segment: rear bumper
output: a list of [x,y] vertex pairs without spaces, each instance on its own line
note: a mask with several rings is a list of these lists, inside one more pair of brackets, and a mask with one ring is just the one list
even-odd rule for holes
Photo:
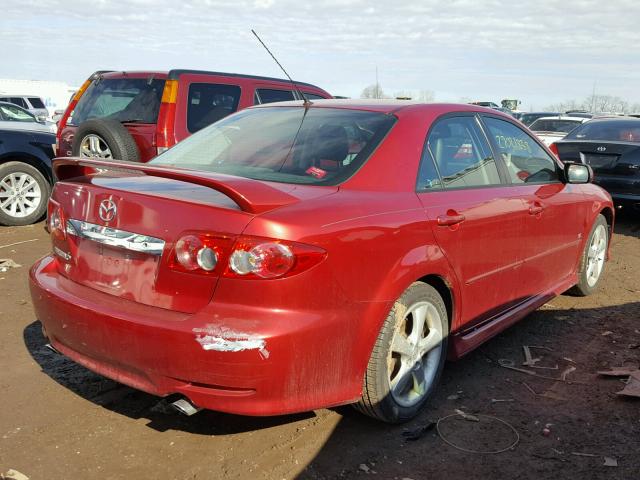
[[186,396],[197,406],[236,414],[271,415],[303,411],[355,401],[361,393],[362,375],[367,362],[369,348],[358,341],[362,319],[375,315],[384,316],[388,304],[364,303],[329,305],[323,310],[290,310],[214,302],[197,314],[186,314],[128,301],[76,284],[58,273],[54,258],[46,257],[35,263],[30,272],[30,286],[35,310],[53,346],[69,358],[93,371],[122,383],[158,396],[178,393]]

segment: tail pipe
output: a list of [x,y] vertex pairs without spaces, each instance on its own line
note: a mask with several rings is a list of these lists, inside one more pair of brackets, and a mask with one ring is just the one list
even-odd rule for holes
[[180,399],[175,401],[171,403],[172,407],[179,412],[187,416],[191,416],[197,413],[203,409],[192,404],[189,400],[185,398]]
[[46,348],[52,352],[56,354],[61,354],[61,352],[56,349],[51,343],[47,343],[46,345],[45,343],[45,348]]

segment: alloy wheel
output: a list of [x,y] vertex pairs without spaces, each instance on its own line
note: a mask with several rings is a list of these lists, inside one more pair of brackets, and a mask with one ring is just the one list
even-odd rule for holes
[[597,283],[603,268],[605,259],[607,244],[607,231],[604,225],[598,225],[594,231],[591,240],[587,253],[586,277],[588,285],[592,288]]
[[108,159],[113,159],[111,150],[104,139],[98,135],[94,134],[89,134],[81,139],[79,152],[81,157]]
[[14,218],[21,218],[29,216],[38,209],[42,201],[42,194],[40,186],[34,177],[24,172],[15,172],[7,175],[0,180],[0,209],[6,214]]
[[430,302],[423,301],[415,303],[406,309],[402,319],[396,327],[387,361],[388,368],[390,393],[394,399],[399,405],[407,407],[415,405],[425,396],[437,376],[441,353],[443,337],[443,323],[437,308]]

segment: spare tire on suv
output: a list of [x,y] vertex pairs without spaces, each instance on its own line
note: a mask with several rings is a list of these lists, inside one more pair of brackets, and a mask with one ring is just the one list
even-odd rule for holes
[[126,128],[119,121],[108,119],[91,119],[79,125],[73,143],[72,152],[73,156],[88,157],[109,160],[121,160],[139,162],[140,158],[139,152],[136,144],[133,138]]

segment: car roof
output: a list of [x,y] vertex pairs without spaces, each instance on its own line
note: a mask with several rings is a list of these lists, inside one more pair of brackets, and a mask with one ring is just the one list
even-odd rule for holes
[[[106,78],[117,78],[125,76],[129,76],[132,78],[146,78],[152,76],[159,79],[177,79],[183,74],[206,75],[259,80],[266,81],[273,81],[291,83],[288,79],[245,74],[212,71],[185,69],[173,69],[169,71],[103,71],[98,74]],[[295,85],[306,86],[321,89],[319,86],[308,83],[294,80]]]
[[589,118],[581,117],[568,116],[564,115],[560,115],[558,116],[552,116],[542,117],[535,120],[534,123],[543,120],[553,120],[572,121],[576,123],[583,123],[590,120]]
[[[514,118],[494,109],[470,104],[442,103],[425,103],[418,101],[409,100],[363,99],[324,99],[312,101],[312,108],[331,108],[370,111],[385,113],[393,113],[406,110],[420,110],[426,112],[438,114],[442,114],[454,111],[459,112],[474,112],[491,114],[510,119]],[[286,101],[252,106],[251,109],[259,108],[282,107],[303,107],[303,101]]]
[[619,116],[601,116],[595,117],[590,120],[590,123],[609,122],[623,121],[626,122],[640,122],[640,118],[629,116]]

